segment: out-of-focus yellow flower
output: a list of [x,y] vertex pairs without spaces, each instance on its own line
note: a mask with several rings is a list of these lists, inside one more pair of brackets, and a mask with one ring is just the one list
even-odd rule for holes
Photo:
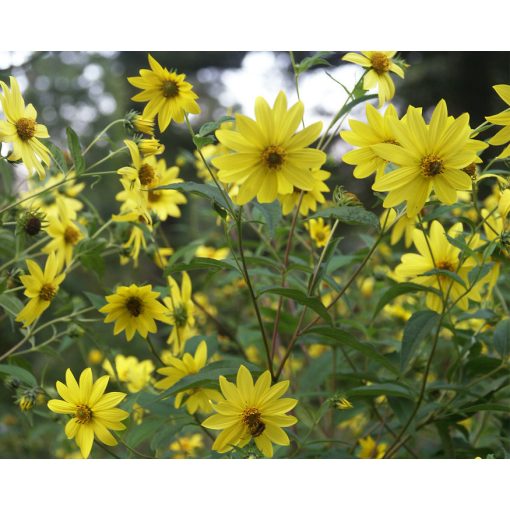
[[386,452],[388,445],[385,443],[381,443],[377,444],[375,440],[370,436],[358,440],[361,449],[358,454],[359,458],[366,459],[379,459],[383,458]]
[[202,245],[197,248],[195,255],[196,257],[209,258],[217,260],[223,260],[228,256],[230,252],[229,248],[223,247],[225,248],[219,248],[217,249],[210,246]]
[[312,344],[307,347],[308,355],[313,358],[317,358],[319,357],[324,353],[328,351],[328,346],[321,344]]
[[134,422],[138,425],[142,424],[144,418],[147,413],[148,415],[148,411],[142,407],[142,406],[135,402],[133,405],[131,415]]
[[203,436],[199,433],[194,434],[186,436],[182,436],[175,441],[170,444],[169,450],[173,452],[172,457],[181,459],[184,458],[191,458],[196,457],[197,451],[204,448]]
[[373,295],[373,291],[375,286],[375,279],[372,277],[367,277],[362,280],[362,281],[360,285],[360,290],[363,297],[369,299]]
[[310,237],[314,240],[317,247],[322,247],[326,246],[326,245],[331,233],[331,229],[329,225],[324,223],[324,218],[320,217],[316,219],[311,219],[307,222],[306,226],[310,233]]
[[[507,109],[498,114],[486,117],[486,120],[495,125],[503,126],[497,134],[492,137],[489,141],[490,144],[498,146],[506,144],[510,141],[510,113]],[[501,85],[492,86],[496,92],[506,104],[510,108],[510,85],[501,84]],[[509,144],[498,156],[499,159],[503,159],[510,156],[510,145]]]
[[100,350],[96,349],[91,349],[88,354],[87,359],[88,363],[91,364],[95,365],[99,364],[103,361],[104,357],[103,353]]
[[135,393],[141,391],[151,381],[151,375],[155,368],[154,363],[150,360],[139,361],[135,356],[124,356],[119,354],[115,356],[115,370],[107,358],[103,364],[103,368],[110,376],[114,380],[118,379],[122,382],[126,383],[129,393]]
[[154,255],[154,261],[157,266],[161,269],[165,269],[168,263],[169,257],[174,253],[174,249],[170,247],[164,247],[160,248],[156,248]]

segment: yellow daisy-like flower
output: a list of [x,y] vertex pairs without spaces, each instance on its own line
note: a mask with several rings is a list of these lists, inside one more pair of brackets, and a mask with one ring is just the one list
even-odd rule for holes
[[194,325],[195,327],[195,319],[194,314],[195,306],[192,300],[192,287],[191,280],[187,272],[182,272],[182,284],[181,289],[172,277],[168,276],[168,283],[170,290],[170,295],[163,300],[169,311],[170,315],[169,323],[174,325],[167,341],[169,344],[173,345],[173,354],[176,355],[183,352],[186,341],[195,334]]
[[375,144],[384,143],[397,144],[390,119],[394,121],[398,121],[398,115],[393,105],[390,104],[382,116],[372,105],[366,104],[366,111],[367,123],[352,119],[349,120],[351,131],[342,131],[340,134],[345,141],[357,148],[346,153],[343,157],[343,161],[352,165],[356,165],[353,174],[355,178],[362,179],[368,177],[376,171],[376,179],[382,176],[387,165],[388,161],[378,155],[372,148]]
[[139,361],[135,356],[124,356],[119,354],[115,356],[115,369],[107,358],[104,362],[102,367],[114,381],[117,377],[122,382],[126,383],[129,393],[135,393],[140,391],[147,386],[151,379],[151,375],[155,368],[154,363],[150,360]]
[[12,143],[13,150],[8,159],[12,161],[22,160],[31,175],[34,170],[38,173],[40,180],[46,176],[42,162],[49,167],[50,161],[50,152],[37,138],[49,138],[47,128],[43,125],[36,122],[37,113],[32,104],[25,105],[17,80],[10,76],[10,90],[4,82],[0,81],[0,85],[4,95],[0,95],[0,100],[6,119],[0,121],[0,142]]
[[133,102],[148,102],[143,111],[143,116],[151,118],[158,116],[158,124],[160,131],[164,132],[172,120],[179,123],[184,122],[185,113],[199,114],[201,110],[196,101],[198,97],[192,90],[192,85],[185,80],[186,75],[168,71],[168,69],[163,67],[149,54],[148,59],[151,69],[140,69],[140,77],[132,77],[128,78],[129,83],[143,91],[132,97]]
[[426,125],[419,109],[410,107],[407,113],[407,120],[404,124],[390,120],[398,145],[385,143],[373,145],[373,150],[381,157],[400,167],[377,179],[372,188],[377,191],[389,191],[383,205],[388,208],[396,206],[407,200],[407,215],[411,217],[416,216],[424,206],[431,192],[434,191],[440,201],[446,204],[454,204],[457,198],[457,190],[470,190],[472,186],[471,177],[462,169],[474,162],[480,161],[476,152],[487,147],[487,144],[470,138],[469,115],[466,113],[455,119],[448,117],[446,102],[442,99],[434,110],[430,124]]
[[309,220],[306,226],[310,233],[310,237],[314,240],[317,247],[324,247],[328,240],[331,233],[331,229],[329,225],[325,223],[323,218]]
[[[498,114],[486,117],[486,120],[495,125],[503,126],[498,133],[489,140],[489,144],[497,146],[507,144],[510,140],[510,112],[508,108]],[[501,84],[493,87],[496,92],[507,105],[510,109],[510,85]],[[500,159],[510,157],[510,144],[497,156]]]
[[31,299],[16,317],[16,321],[22,322],[24,327],[31,325],[50,305],[57,293],[60,285],[65,278],[65,274],[58,274],[58,265],[55,253],[50,253],[45,263],[44,273],[36,262],[32,260],[27,260],[26,263],[30,274],[20,276],[20,279],[25,288],[24,294]]
[[299,401],[291,398],[280,398],[288,389],[290,381],[281,381],[272,386],[270,372],[266,371],[260,376],[255,384],[250,371],[242,364],[238,371],[236,384],[231,383],[221,375],[219,379],[220,386],[224,399],[212,406],[217,414],[208,418],[201,424],[206,428],[222,430],[211,447],[220,453],[229,452],[234,446],[243,447],[253,438],[258,449],[267,457],[273,457],[273,443],[284,446],[289,445],[289,438],[282,428],[294,425],[298,420],[293,416],[289,416],[285,414],[293,409]]
[[202,245],[197,248],[195,255],[196,257],[209,258],[216,260],[223,260],[228,256],[230,252],[229,248],[219,248],[217,249],[210,246]]
[[[331,175],[331,173],[320,169],[313,169],[311,173],[314,183],[313,187],[311,190],[303,192],[303,198],[300,206],[299,213],[304,216],[308,215],[310,211],[316,212],[318,203],[322,204],[326,202],[323,193],[331,190],[329,188],[325,182]],[[292,193],[284,195],[279,194],[278,199],[282,206],[282,213],[285,215],[289,214],[297,206],[302,191],[295,187]]]
[[[206,365],[207,359],[207,345],[205,341],[201,341],[197,348],[194,356],[186,352],[181,359],[171,356],[167,356],[165,362],[171,366],[158,369],[157,372],[165,377],[154,384],[154,387],[161,390],[166,390],[170,388],[183,378],[189,375],[196,374]],[[195,388],[177,393],[174,406],[179,409],[184,402],[189,413],[194,414],[199,411],[206,413],[212,412],[211,401],[217,401],[222,399],[221,395],[217,390],[205,388]]]
[[189,458],[196,457],[197,450],[204,448],[203,436],[199,433],[188,436],[183,436],[179,438],[175,441],[170,444],[169,449],[173,453],[172,457],[181,459],[185,458]]
[[68,266],[72,260],[74,248],[83,237],[82,233],[78,226],[69,219],[64,208],[61,208],[59,217],[50,217],[48,226],[45,230],[52,239],[42,250],[45,253],[55,252],[57,257],[57,263],[58,271],[62,270],[64,265]]
[[108,323],[115,321],[114,330],[114,336],[125,330],[126,340],[131,341],[136,331],[144,338],[147,338],[148,333],[154,333],[157,331],[156,320],[169,324],[168,311],[157,299],[159,296],[159,292],[152,292],[152,285],[138,286],[133,284],[129,286],[121,286],[117,288],[115,293],[104,298],[109,303],[98,310],[107,315],[103,322]]
[[287,99],[284,92],[280,92],[275,101],[273,108],[261,97],[257,98],[255,104],[256,121],[242,114],[236,114],[236,130],[218,129],[215,134],[220,142],[235,153],[214,158],[213,163],[219,169],[218,178],[225,183],[235,183],[239,185],[239,191],[235,201],[240,205],[245,204],[256,196],[260,203],[272,203],[279,194],[283,195],[291,193],[297,188],[307,191],[314,189],[314,180],[311,174],[311,169],[320,167],[326,160],[325,152],[307,147],[319,137],[322,127],[322,122],[315,123],[296,133],[304,113],[304,106],[300,101],[287,110]]
[[377,444],[375,440],[370,436],[358,440],[361,449],[358,455],[360,459],[379,459],[383,458],[386,452],[388,445],[385,443],[381,443]]
[[365,51],[360,54],[351,52],[343,56],[342,60],[357,64],[368,70],[363,79],[363,89],[368,90],[378,88],[379,104],[379,108],[385,103],[393,98],[395,91],[395,87],[389,72],[397,74],[400,78],[404,78],[404,69],[393,61],[397,51]]
[[118,443],[109,430],[124,430],[126,426],[120,422],[128,417],[129,413],[116,407],[125,397],[126,393],[116,392],[104,393],[109,380],[109,376],[102,376],[94,383],[91,369],[87,368],[80,374],[79,385],[69,368],[66,372],[66,385],[59,381],[56,382],[56,388],[58,393],[63,400],[53,399],[49,401],[47,405],[51,411],[61,414],[68,414],[73,416],[67,423],[65,427],[65,433],[68,439],[75,439],[76,443],[80,449],[83,458],[89,458],[95,436],[106,445],[114,446]]
[[[441,296],[433,292],[427,292],[426,305],[429,309],[438,312],[442,311],[442,301],[448,294],[450,300],[457,301],[457,305],[463,310],[468,310],[469,300],[480,302],[482,298],[480,292],[483,282],[479,282],[468,292],[469,285],[468,273],[479,264],[475,258],[469,257],[461,262],[459,258],[461,250],[448,241],[443,227],[439,221],[433,221],[430,228],[430,233],[427,240],[421,230],[415,229],[413,233],[413,243],[420,254],[404,254],[401,259],[401,264],[396,267],[395,272],[396,276],[424,286],[439,290]],[[446,270],[456,274],[466,283],[463,285],[446,274],[423,274],[435,269]],[[462,223],[457,223],[448,230],[448,235],[454,238],[460,235],[463,230]],[[470,245],[474,249],[479,242],[479,238],[475,236]]]

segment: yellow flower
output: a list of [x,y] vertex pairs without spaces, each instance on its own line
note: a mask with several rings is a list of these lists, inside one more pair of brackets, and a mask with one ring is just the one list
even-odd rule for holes
[[363,89],[368,90],[378,87],[379,104],[379,108],[386,102],[392,99],[395,93],[395,86],[390,76],[390,72],[397,74],[400,78],[404,79],[404,69],[393,60],[396,53],[395,51],[365,51],[360,54],[356,53],[348,53],[342,57],[342,60],[357,64],[367,69],[363,79]]
[[149,412],[137,403],[135,402],[132,407],[132,410],[131,415],[134,422],[138,425],[139,425],[143,423],[143,419],[147,413]]
[[308,355],[312,358],[317,358],[329,350],[329,347],[325,345],[321,344],[317,344],[313,343],[315,344],[310,344],[307,348]]
[[65,274],[58,275],[58,267],[56,253],[50,253],[45,263],[44,273],[36,262],[28,259],[26,263],[30,274],[20,276],[20,279],[25,288],[24,294],[31,299],[25,306],[16,317],[16,321],[22,322],[24,327],[31,325],[50,305],[57,293],[60,285],[65,278]]
[[161,269],[163,269],[167,266],[169,258],[174,252],[173,248],[169,247],[164,247],[160,248],[157,248],[154,253],[154,261],[157,266]]
[[293,416],[289,416],[285,414],[293,409],[299,401],[291,398],[280,398],[288,389],[290,381],[281,381],[272,386],[270,372],[266,371],[260,376],[255,384],[250,371],[242,364],[237,373],[237,384],[229,383],[225,377],[220,376],[219,380],[220,386],[224,399],[212,406],[217,413],[208,418],[201,424],[205,427],[222,431],[213,443],[212,448],[220,453],[229,452],[234,446],[243,447],[253,438],[258,449],[267,457],[273,457],[273,448],[272,443],[285,446],[289,445],[289,438],[282,428],[294,425],[298,420]]
[[138,146],[140,150],[144,156],[159,155],[163,153],[166,147],[153,137],[149,139],[142,139],[138,141]]
[[209,258],[216,260],[223,260],[228,256],[230,252],[229,248],[219,248],[217,249],[210,246],[202,245],[197,248],[195,255],[196,257]]
[[153,362],[150,360],[139,361],[135,356],[124,356],[119,354],[115,356],[115,370],[112,366],[109,360],[105,360],[103,364],[103,368],[110,376],[114,381],[118,377],[119,381],[126,383],[128,391],[131,393],[135,393],[141,391],[150,381],[151,375],[155,368]]
[[48,402],[49,409],[56,413],[74,415],[66,424],[65,433],[68,439],[75,439],[76,443],[80,449],[83,458],[88,458],[95,437],[106,445],[114,446],[118,443],[109,430],[123,430],[127,427],[120,422],[129,416],[128,412],[115,407],[125,398],[126,394],[119,392],[104,393],[110,376],[102,376],[94,384],[91,368],[82,371],[78,384],[69,368],[66,372],[66,385],[57,380],[56,385],[57,392],[63,400],[53,399]]
[[183,352],[186,341],[195,334],[194,328],[195,322],[194,311],[195,307],[192,298],[192,286],[190,278],[187,272],[182,272],[182,284],[181,289],[172,277],[168,276],[168,283],[170,290],[170,296],[164,298],[164,302],[170,313],[169,323],[174,326],[167,341],[169,344],[173,345],[173,354],[176,355]]
[[37,113],[32,104],[25,105],[17,80],[10,76],[10,90],[4,82],[0,80],[0,84],[4,95],[0,95],[0,100],[6,119],[0,121],[0,142],[12,143],[13,150],[8,159],[13,162],[21,159],[31,175],[34,170],[38,173],[40,180],[46,176],[42,162],[49,167],[50,161],[50,152],[37,138],[49,138],[47,128],[43,125],[36,122]]
[[93,364],[93,365],[100,364],[103,360],[104,356],[102,352],[100,350],[96,349],[91,349],[88,354],[87,359],[88,363]]
[[[207,359],[207,345],[205,341],[201,341],[197,348],[194,356],[186,352],[181,359],[169,355],[166,360],[170,366],[158,369],[157,372],[165,377],[154,384],[154,387],[161,390],[166,390],[170,388],[183,378],[189,375],[196,374],[206,365]],[[174,406],[178,409],[184,403],[189,413],[194,414],[199,411],[206,413],[212,412],[211,400],[217,401],[221,399],[221,394],[216,390],[205,388],[195,388],[177,393]]]
[[65,208],[61,207],[59,217],[50,217],[48,226],[45,230],[52,239],[42,250],[45,253],[55,252],[57,259],[57,271],[61,271],[65,265],[69,266],[72,260],[74,248],[83,237],[83,235],[77,225],[70,220],[66,213]]
[[356,165],[353,174],[355,178],[362,179],[368,177],[376,171],[376,180],[383,175],[388,161],[381,157],[373,150],[373,146],[380,143],[384,143],[397,144],[390,119],[394,121],[398,122],[398,115],[393,105],[390,104],[382,116],[372,105],[367,103],[366,108],[367,123],[352,119],[349,120],[351,131],[342,131],[340,134],[344,141],[359,148],[357,148],[346,153],[343,157],[343,161],[352,165]]
[[287,110],[287,99],[283,91],[277,96],[272,110],[263,97],[257,97],[255,104],[255,120],[240,114],[236,114],[236,130],[218,129],[215,135],[221,143],[236,153],[217,157],[213,161],[215,166],[220,169],[217,176],[223,183],[235,183],[239,185],[239,191],[236,200],[239,205],[245,204],[255,197],[262,203],[274,202],[278,194],[285,195],[293,192],[295,187],[309,192],[314,186],[314,180],[311,174],[311,168],[319,168],[326,161],[326,154],[319,150],[307,147],[319,137],[323,123],[317,122],[296,133],[304,114],[304,106],[300,101]]
[[185,458],[196,457],[197,450],[204,448],[203,438],[201,434],[197,433],[189,436],[183,436],[179,438],[175,441],[170,444],[169,450],[175,453],[171,456],[174,458]]
[[[146,189],[154,186],[156,178],[156,172],[153,164],[149,164],[148,158],[141,156],[139,148],[135,142],[126,139],[124,142],[130,153],[132,161],[132,165],[127,167],[123,167],[117,171],[118,174],[134,182],[137,189]],[[155,157],[150,161],[155,163]]]
[[[326,201],[323,192],[331,191],[325,182],[331,175],[331,173],[320,169],[313,169],[311,175],[314,183],[312,189],[303,193],[303,197],[299,211],[301,215],[305,216],[309,214],[309,211],[316,211],[318,203],[322,204]],[[282,212],[285,216],[290,213],[298,203],[302,190],[295,187],[292,193],[283,195],[279,193],[278,198],[282,206]]]
[[385,443],[381,443],[377,444],[371,436],[367,436],[366,438],[359,439],[359,443],[361,447],[358,457],[362,459],[379,459],[383,458],[386,452],[388,445]]
[[134,127],[137,131],[152,137],[154,136],[154,119],[146,117],[137,113],[133,118],[132,123]]
[[105,298],[108,303],[99,310],[102,313],[106,313],[107,315],[103,322],[107,323],[115,321],[114,330],[114,336],[124,330],[128,341],[131,341],[136,331],[144,338],[147,338],[148,333],[155,333],[157,329],[155,320],[168,323],[168,311],[157,299],[160,293],[152,291],[152,285],[147,285],[140,287],[134,284],[128,286],[119,286],[114,294],[110,295]]
[[164,132],[172,120],[179,123],[184,122],[185,113],[199,114],[201,110],[196,101],[198,97],[192,90],[192,85],[185,81],[186,75],[168,71],[164,68],[149,54],[148,59],[151,69],[141,69],[139,77],[128,77],[129,84],[143,90],[131,98],[137,102],[148,102],[143,111],[143,116],[151,118],[158,115],[158,124],[160,131]]
[[[507,109],[498,114],[486,117],[486,120],[495,125],[503,126],[498,133],[489,140],[489,144],[497,146],[507,144],[510,140],[510,111]],[[506,104],[510,107],[510,85],[496,85],[493,87],[496,92]],[[497,156],[501,160],[510,156],[510,144]]]
[[310,237],[314,240],[317,247],[324,247],[328,240],[331,233],[331,229],[329,225],[324,223],[324,219],[320,217],[321,218],[315,219],[310,219],[306,225],[310,233]]
[[470,190],[472,186],[471,177],[461,169],[478,160],[477,151],[487,148],[487,143],[470,139],[469,115],[465,113],[455,120],[449,119],[445,101],[441,100],[434,110],[430,124],[426,125],[421,113],[417,109],[410,107],[407,113],[407,123],[392,122],[395,138],[399,145],[387,144],[377,144],[372,148],[379,156],[396,164],[399,168],[379,178],[372,187],[375,191],[389,191],[383,205],[389,209],[407,200],[407,215],[411,217],[416,216],[424,206],[432,190],[434,191],[440,201],[446,204],[453,204],[457,199],[457,190]]
[[[468,292],[469,285],[468,273],[479,264],[473,257],[469,257],[461,262],[459,257],[461,250],[448,241],[443,227],[439,221],[433,221],[430,228],[430,233],[426,238],[424,233],[420,230],[416,229],[413,234],[413,241],[419,254],[404,254],[401,259],[401,264],[396,267],[395,273],[398,277],[407,279],[414,283],[433,288],[438,290],[440,295],[433,292],[427,292],[426,303],[427,307],[437,312],[442,312],[442,299],[449,295],[450,300],[457,301],[457,305],[463,310],[468,310],[469,300],[481,302],[480,289],[480,281]],[[446,270],[456,274],[465,282],[465,286],[452,278],[447,274],[423,274],[435,269]],[[458,223],[448,230],[448,235],[454,238],[460,235],[463,230],[462,224]],[[470,244],[474,249],[478,240],[475,236]]]

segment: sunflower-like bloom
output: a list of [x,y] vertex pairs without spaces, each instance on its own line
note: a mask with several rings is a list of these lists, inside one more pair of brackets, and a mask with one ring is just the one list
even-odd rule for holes
[[272,203],[278,196],[292,193],[295,187],[309,192],[314,186],[314,180],[311,174],[311,169],[320,167],[326,160],[325,152],[307,147],[319,137],[322,127],[322,122],[315,123],[296,133],[304,113],[304,106],[300,101],[287,110],[287,99],[284,92],[280,92],[275,101],[273,108],[261,97],[257,98],[255,104],[255,120],[240,114],[236,114],[236,131],[222,129],[216,130],[216,136],[221,143],[236,153],[214,158],[213,163],[219,169],[218,178],[225,183],[235,183],[239,185],[239,191],[236,200],[239,205],[245,204],[256,196],[260,203]]
[[168,276],[168,283],[170,290],[170,295],[163,300],[169,311],[170,315],[169,323],[174,326],[168,338],[167,342],[173,346],[173,354],[176,355],[183,352],[186,341],[195,334],[194,325],[195,327],[195,319],[194,314],[195,306],[192,300],[192,287],[191,280],[187,272],[182,272],[182,285],[180,289],[178,284],[172,277]]
[[55,253],[50,253],[45,263],[44,273],[36,262],[28,259],[26,263],[30,274],[20,276],[20,279],[25,288],[24,294],[31,299],[16,317],[16,321],[22,322],[25,327],[33,323],[50,305],[57,293],[60,285],[65,278],[65,274],[58,274],[58,265]]
[[441,100],[434,110],[430,124],[426,125],[420,110],[412,107],[408,109],[406,123],[391,122],[398,145],[385,143],[373,145],[373,150],[381,157],[400,167],[379,178],[372,186],[373,190],[389,192],[383,204],[386,208],[394,207],[407,200],[407,215],[411,217],[416,216],[424,206],[431,192],[434,191],[440,201],[446,204],[453,204],[457,199],[457,190],[470,190],[472,186],[471,177],[462,169],[474,162],[480,162],[477,152],[486,148],[488,144],[470,138],[469,115],[465,113],[456,119],[449,118],[445,101]]
[[83,237],[82,233],[76,224],[71,221],[68,216],[65,208],[61,207],[59,217],[50,217],[48,226],[45,230],[52,239],[42,250],[45,253],[55,252],[57,259],[57,270],[61,271],[65,265],[67,266],[71,263],[73,254],[74,248]]
[[[439,291],[439,295],[434,292],[427,292],[426,305],[429,309],[441,313],[443,306],[442,301],[448,296],[450,300],[456,302],[463,311],[468,309],[470,299],[476,302],[480,302],[482,298],[480,294],[481,287],[485,281],[480,281],[467,292],[470,285],[468,276],[470,271],[478,265],[478,261],[473,256],[461,261],[460,256],[461,250],[448,241],[443,226],[437,221],[433,221],[430,228],[430,233],[426,239],[425,235],[421,230],[415,229],[413,233],[413,243],[420,254],[404,254],[401,259],[401,263],[395,269],[396,276]],[[423,274],[435,269],[444,270],[457,274],[462,281],[464,285],[444,273],[438,273],[427,275]],[[462,223],[457,223],[448,230],[448,235],[453,238],[459,236],[463,230]],[[475,236],[470,244],[473,250],[479,242],[479,237]]]
[[10,90],[4,82],[0,81],[0,85],[4,95],[0,95],[0,100],[6,119],[0,121],[0,142],[12,143],[13,150],[8,159],[12,161],[22,160],[31,175],[34,170],[38,173],[40,179],[45,178],[45,170],[41,161],[49,167],[50,161],[50,152],[37,138],[49,138],[47,128],[43,125],[36,122],[37,113],[32,104],[25,105],[17,80],[10,76]]
[[289,445],[289,438],[282,428],[294,425],[298,420],[293,416],[289,416],[285,414],[293,409],[299,401],[291,398],[280,398],[288,389],[290,381],[281,381],[271,387],[271,376],[269,371],[265,371],[258,379],[255,384],[250,372],[245,366],[241,365],[237,374],[237,385],[227,381],[226,377],[220,376],[219,380],[220,386],[224,399],[212,405],[217,414],[208,418],[201,424],[206,428],[222,430],[211,447],[220,453],[229,452],[234,446],[243,447],[253,438],[258,449],[267,457],[273,457],[273,443],[284,446]]
[[[158,369],[157,372],[165,377],[153,385],[154,387],[161,390],[166,390],[170,388],[183,378],[189,375],[197,374],[206,365],[207,359],[207,345],[203,339],[197,348],[194,356],[186,352],[181,359],[173,356],[168,356],[165,361],[169,366]],[[212,413],[211,401],[217,401],[222,399],[221,395],[217,390],[205,388],[195,388],[177,393],[175,400],[175,408],[179,408],[184,403],[189,413],[194,414],[198,411],[205,413]]]
[[117,288],[115,293],[104,298],[109,303],[98,310],[107,315],[103,322],[108,323],[115,321],[114,330],[114,336],[125,330],[126,339],[130,342],[137,331],[143,338],[147,338],[148,333],[154,333],[157,331],[156,320],[169,324],[168,311],[157,299],[159,296],[159,292],[153,292],[151,284],[140,287],[134,284],[128,286],[121,286]]
[[[486,117],[486,120],[495,125],[503,126],[498,133],[491,138],[488,142],[492,145],[498,146],[506,144],[510,141],[510,112],[508,108],[498,114]],[[508,106],[510,109],[510,85],[501,84],[493,86],[495,91]],[[510,144],[497,156],[501,160],[510,156]]]
[[397,144],[390,119],[394,121],[398,121],[398,115],[393,105],[389,105],[382,116],[372,105],[367,103],[366,108],[367,123],[352,119],[349,120],[351,131],[342,131],[340,134],[345,141],[354,146],[359,147],[344,154],[343,161],[352,165],[356,165],[353,174],[355,178],[362,179],[368,177],[376,171],[376,179],[383,175],[388,161],[377,155],[372,148],[375,144],[384,143]]
[[[331,190],[329,188],[325,182],[331,175],[331,173],[320,169],[313,169],[311,173],[314,182],[313,187],[311,190],[303,192],[303,198],[300,206],[299,213],[304,216],[308,215],[310,211],[316,212],[318,203],[322,204],[326,201],[323,193]],[[289,214],[297,206],[302,191],[295,187],[292,193],[284,195],[278,195],[278,199],[282,206],[282,213],[285,215]]]
[[367,436],[367,437],[359,439],[358,441],[361,448],[358,456],[362,459],[379,459],[383,458],[386,452],[388,445],[385,443],[377,443],[371,436]]
[[404,69],[393,61],[396,51],[367,51],[360,54],[351,52],[343,56],[342,60],[357,64],[368,70],[363,79],[363,89],[368,90],[378,88],[379,108],[385,103],[393,98],[395,91],[395,87],[389,72],[397,74],[400,78],[404,79]]
[[125,383],[129,392],[134,393],[138,392],[147,386],[151,379],[151,375],[155,368],[154,363],[150,360],[139,361],[135,356],[124,356],[119,354],[115,356],[115,369],[107,358],[104,362],[102,367],[114,381],[118,377],[119,381]]
[[324,223],[324,219],[320,217],[321,218],[315,219],[310,219],[306,226],[309,231],[311,239],[314,240],[317,247],[325,247],[331,233],[331,229],[329,225]]
[[94,437],[109,446],[114,446],[118,443],[109,430],[124,430],[126,426],[120,422],[128,417],[129,413],[116,407],[125,397],[126,393],[116,392],[104,393],[109,380],[109,376],[102,376],[94,383],[91,369],[87,368],[80,374],[79,385],[69,368],[66,372],[66,385],[59,381],[56,382],[56,388],[58,393],[63,400],[53,399],[48,402],[49,409],[55,413],[73,415],[65,427],[65,433],[68,439],[75,439],[76,443],[80,449],[83,458],[88,458],[93,445]]
[[198,97],[192,90],[192,85],[185,80],[186,75],[168,71],[168,69],[163,67],[149,54],[148,59],[151,69],[141,69],[139,77],[128,77],[129,84],[143,90],[131,98],[137,102],[148,102],[143,111],[143,116],[149,118],[158,117],[158,124],[160,131],[164,132],[172,120],[179,123],[183,123],[186,113],[198,114],[201,110],[196,101]]

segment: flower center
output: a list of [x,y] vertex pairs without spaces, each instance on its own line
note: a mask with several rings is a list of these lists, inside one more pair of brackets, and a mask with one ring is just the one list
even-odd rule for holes
[[381,52],[374,52],[371,58],[371,63],[372,67],[378,75],[388,72],[391,63],[389,58],[385,54]]
[[142,313],[142,304],[141,300],[137,297],[133,296],[131,296],[127,301],[125,305],[127,309],[130,313],[132,316],[137,317]]
[[262,153],[262,161],[269,169],[274,170],[279,170],[285,161],[286,153],[284,149],[278,146],[268,146]]
[[438,157],[434,155],[428,155],[423,158],[420,165],[422,173],[425,177],[433,177],[442,173],[443,173],[444,169],[443,161]]
[[69,244],[74,245],[78,242],[80,235],[79,231],[75,228],[71,226],[68,226],[65,231],[64,234],[64,240],[66,244]]
[[31,216],[27,221],[25,225],[25,232],[30,235],[33,236],[37,234],[41,231],[41,219],[36,216]]
[[56,290],[54,286],[51,284],[47,283],[42,286],[42,287],[39,293],[39,297],[43,300],[46,301],[50,301],[54,298],[56,294]]
[[155,174],[154,170],[152,166],[148,164],[143,164],[140,169],[138,173],[139,179],[141,184],[144,186],[151,184],[154,178]]
[[443,260],[445,261],[440,261],[437,263],[437,267],[438,269],[447,270],[451,272],[455,272],[456,269],[454,264],[451,262],[447,260]]
[[92,411],[88,405],[80,404],[76,406],[76,410],[75,417],[78,423],[83,425],[89,423],[92,419]]
[[148,199],[150,203],[158,202],[161,198],[161,192],[157,191],[149,191],[148,194]]
[[16,127],[17,133],[19,137],[22,141],[26,141],[30,139],[34,136],[35,132],[36,124],[34,120],[26,118],[20,118],[16,123]]
[[163,82],[162,91],[163,92],[163,96],[167,98],[172,98],[176,97],[179,93],[179,88],[176,82],[172,80],[168,80]]
[[472,163],[466,167],[462,169],[462,171],[469,175],[472,179],[476,179],[476,169],[477,171],[476,164],[474,163]]
[[247,426],[250,433],[253,437],[257,437],[261,435],[265,429],[265,424],[261,420],[261,415],[260,411],[256,408],[247,408],[243,411],[241,419],[243,423]]
[[325,238],[325,233],[321,231],[315,233],[315,236],[318,241],[323,241]]
[[188,318],[188,314],[186,308],[182,305],[174,309],[173,316],[174,320],[177,327],[184,327],[187,323]]

